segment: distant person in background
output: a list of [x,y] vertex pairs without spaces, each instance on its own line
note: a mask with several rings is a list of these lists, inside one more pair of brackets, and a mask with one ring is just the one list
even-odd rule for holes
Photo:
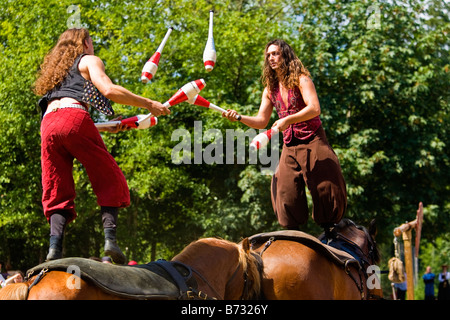
[[449,284],[450,278],[450,272],[448,272],[448,267],[447,265],[443,265],[442,267],[442,271],[443,272],[439,273],[438,279],[439,283],[438,292],[438,300],[450,300],[450,288]]
[[24,274],[20,271],[14,271],[6,280],[2,285],[3,286],[16,283],[22,283],[24,280]]
[[0,262],[0,287],[2,287],[6,285],[6,280],[8,276],[8,274],[4,269],[4,264],[1,260]]
[[406,296],[407,288],[406,273],[404,277],[406,281],[398,283],[394,283],[394,287],[396,291],[396,294],[397,300],[405,300]]
[[423,276],[423,280],[425,284],[425,300],[435,300],[435,294],[434,285],[435,275],[432,271],[430,266],[428,266],[427,265],[425,274]]

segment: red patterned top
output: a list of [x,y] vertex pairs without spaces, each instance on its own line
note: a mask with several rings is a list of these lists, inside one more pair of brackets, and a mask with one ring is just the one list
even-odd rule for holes
[[[288,106],[285,105],[282,99],[281,93],[278,86],[277,86],[270,96],[270,100],[276,108],[279,118],[283,118],[289,115],[294,114],[303,109],[306,105],[301,94],[300,90],[297,86],[293,89],[288,89]],[[292,139],[292,133],[294,133],[294,137],[300,140],[307,140],[312,136],[321,125],[321,119],[317,116],[308,120],[290,125],[283,133],[283,139],[285,144],[289,143]]]

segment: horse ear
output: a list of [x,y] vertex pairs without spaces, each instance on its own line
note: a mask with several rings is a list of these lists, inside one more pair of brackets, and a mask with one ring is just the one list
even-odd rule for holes
[[369,233],[372,237],[374,240],[377,234],[376,220],[374,219],[372,219],[369,226]]
[[250,239],[247,238],[243,239],[242,243],[242,247],[245,252],[248,253],[250,250],[250,245],[249,240]]

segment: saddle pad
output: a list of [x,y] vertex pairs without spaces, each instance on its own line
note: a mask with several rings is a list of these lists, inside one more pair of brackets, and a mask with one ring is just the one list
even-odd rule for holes
[[[178,299],[180,296],[180,290],[171,280],[170,275],[161,267],[155,263],[135,266],[124,266],[102,263],[94,260],[83,258],[65,258],[61,259],[49,261],[34,267],[26,272],[28,278],[38,273],[43,269],[47,267],[49,271],[62,271],[67,272],[70,266],[72,271],[75,266],[79,268],[81,278],[92,282],[105,292],[125,298],[132,299]],[[182,266],[175,266],[177,270]]]
[[315,237],[311,235],[301,231],[293,230],[282,230],[278,231],[257,234],[250,237],[249,238],[250,243],[259,244],[266,242],[272,237],[276,240],[286,240],[298,242],[303,244],[311,248],[320,252],[332,261],[338,265],[343,267],[348,264],[356,264],[359,269],[359,263],[353,256],[346,252],[335,248],[325,244]]

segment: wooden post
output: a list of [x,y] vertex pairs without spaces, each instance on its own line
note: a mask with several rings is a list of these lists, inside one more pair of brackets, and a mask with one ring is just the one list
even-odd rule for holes
[[403,232],[402,236],[404,243],[405,268],[406,273],[407,287],[407,299],[410,300],[414,300],[414,283],[413,266],[412,249],[411,245],[412,233],[411,229],[407,230],[408,231]]
[[416,229],[416,239],[415,243],[416,247],[415,250],[417,259],[418,253],[418,248],[420,241],[421,232],[423,217],[423,205],[421,201],[419,204],[419,208],[417,211],[417,215],[415,220],[404,224],[394,229],[394,236],[399,237],[401,234],[404,242],[405,268],[406,275],[407,281],[407,300],[414,300],[414,286],[413,263],[412,248],[411,244],[412,240],[412,229]]

